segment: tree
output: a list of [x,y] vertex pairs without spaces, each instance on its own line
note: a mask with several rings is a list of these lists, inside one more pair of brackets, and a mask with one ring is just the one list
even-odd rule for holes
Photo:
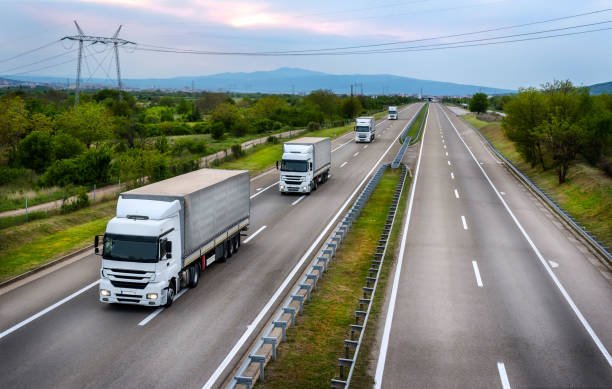
[[114,129],[114,122],[108,110],[104,106],[94,103],[84,103],[61,114],[57,118],[55,122],[56,126],[56,130],[64,132],[80,140],[89,148],[92,144],[109,138]]
[[181,98],[176,108],[176,112],[181,115],[185,115],[192,111],[192,104],[185,99]]
[[51,138],[51,160],[57,160],[73,158],[82,154],[85,150],[85,146],[82,142],[75,138],[65,133],[60,133],[55,134]]
[[228,103],[223,103],[218,106],[215,109],[212,113],[211,118],[213,122],[217,122],[222,123],[225,131],[231,131],[238,120],[239,115],[238,110],[236,106]]
[[26,133],[28,128],[30,127],[30,123],[24,101],[21,97],[16,97],[0,98],[0,145],[10,147],[14,153],[17,145]]
[[332,92],[328,90],[317,90],[312,92],[305,97],[305,102],[312,105],[316,106],[321,113],[330,121],[336,116],[339,109],[339,98]]
[[42,173],[52,162],[52,143],[51,136],[48,132],[40,131],[34,131],[29,134],[19,143],[17,151],[18,160],[21,166],[29,168],[38,173]]
[[225,93],[207,92],[209,93],[205,93],[197,100],[195,105],[197,106],[199,110],[205,113],[209,113],[213,111],[217,106],[224,102],[228,102],[229,96]]
[[581,138],[584,135],[582,129],[577,124],[570,121],[557,108],[556,112],[551,115],[550,119],[540,126],[541,137],[546,148],[551,154],[554,167],[558,176],[558,183],[561,184],[565,183],[570,164],[575,160],[578,151]]
[[49,117],[44,114],[40,113],[34,113],[31,118],[30,122],[31,130],[36,131],[51,132],[53,128],[53,120]]
[[361,101],[355,97],[348,97],[342,100],[342,115],[344,118],[351,119],[357,116],[363,110]]
[[517,149],[524,159],[533,166],[540,164],[543,169],[546,169],[540,136],[537,131],[539,127],[546,119],[548,115],[548,105],[545,96],[534,88],[528,89],[521,89],[518,94],[510,99],[505,105],[505,110],[506,116],[502,124],[505,132],[509,139],[515,142]]
[[469,104],[469,108],[471,112],[482,113],[487,111],[488,103],[488,98],[486,94],[482,93],[477,93],[472,96],[472,97]]

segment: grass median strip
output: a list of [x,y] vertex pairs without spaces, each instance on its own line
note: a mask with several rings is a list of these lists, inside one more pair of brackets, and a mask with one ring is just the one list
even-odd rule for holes
[[506,137],[501,126],[501,122],[487,122],[478,119],[472,114],[462,116],[464,120],[476,128],[508,159],[534,182],[550,195],[561,207],[608,247],[612,247],[612,196],[612,179],[606,176],[601,170],[581,162],[572,165],[568,174],[566,183],[559,185],[557,176],[554,169],[544,170],[532,167],[524,161],[516,149],[514,143]]
[[[330,379],[337,374],[337,358],[342,354],[344,338],[348,338],[349,324],[353,322],[355,308],[371,263],[371,259],[377,245],[400,174],[400,169],[392,170],[388,169],[385,174],[336,254],[336,258],[312,295],[310,300],[297,320],[297,325],[287,330],[287,342],[278,346],[278,359],[266,367],[265,381],[259,385],[266,388],[307,387],[330,387]],[[384,289],[384,285],[378,285]]]

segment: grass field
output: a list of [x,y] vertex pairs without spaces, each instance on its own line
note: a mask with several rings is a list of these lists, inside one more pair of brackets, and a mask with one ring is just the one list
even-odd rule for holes
[[[266,367],[266,381],[258,386],[267,388],[322,388],[330,386],[330,381],[337,373],[337,358],[342,355],[343,342],[348,336],[349,326],[354,320],[353,314],[371,263],[371,259],[381,232],[392,197],[400,175],[399,170],[387,170],[375,191],[338,251],[334,262],[311,296],[311,300],[304,308],[303,314],[298,317],[296,326],[287,330],[287,342],[279,346],[277,359]],[[367,357],[358,366],[353,387],[358,388],[371,387],[372,378],[367,375]],[[370,341],[360,354],[368,356]],[[378,295],[383,295],[384,285],[379,283]]]
[[411,137],[411,141],[414,142],[418,140],[419,139],[414,139],[417,134],[418,130],[426,116],[428,107],[428,104],[424,104],[423,108],[420,110],[417,117],[411,126],[411,127],[408,131],[407,135]]
[[116,201],[107,201],[67,215],[61,215],[34,221],[19,226],[4,229],[0,235],[0,282],[7,279],[32,269],[92,243],[94,235],[103,233],[107,221],[115,215]]
[[500,122],[486,122],[478,119],[471,113],[462,117],[469,123],[480,130],[499,151],[532,180],[542,188],[556,201],[560,204],[562,208],[576,219],[609,248],[612,247],[612,179],[604,174],[601,170],[581,162],[575,164],[570,168],[566,183],[559,185],[557,176],[554,170],[543,171],[539,168],[533,168],[525,162],[515,148],[514,143],[507,138],[502,130]]

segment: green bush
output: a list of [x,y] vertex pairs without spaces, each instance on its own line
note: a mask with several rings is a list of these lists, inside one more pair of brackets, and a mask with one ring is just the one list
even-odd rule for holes
[[87,194],[85,191],[81,191],[75,198],[65,198],[62,204],[60,211],[63,214],[69,213],[89,206],[89,199]]
[[70,184],[81,185],[85,185],[96,184],[101,185],[109,182],[110,174],[111,150],[103,148],[101,149],[91,149],[76,158],[65,159],[56,161],[46,170],[40,180],[40,184],[44,186],[66,186]]
[[197,134],[205,134],[210,133],[210,127],[207,123],[201,122],[197,122],[192,128],[193,132]]
[[4,185],[18,181],[25,179],[23,178],[32,179],[32,171],[24,168],[13,168],[4,166],[0,166],[0,185]]
[[231,146],[231,150],[232,154],[235,158],[241,157],[240,156],[244,155],[244,151],[241,146],[240,144],[235,144]]
[[272,144],[277,144],[278,142],[278,138],[275,136],[269,136],[267,139],[267,143]]
[[321,126],[319,122],[309,122],[307,126],[307,131],[316,131],[321,129]]
[[201,155],[206,153],[206,141],[203,139],[198,139],[189,138],[185,139],[177,139],[173,145],[171,149],[171,154],[177,156],[183,155],[187,152],[193,154]]
[[211,126],[210,128],[210,132],[213,139],[218,140],[222,139],[224,135],[225,129],[224,125],[220,122],[214,122]]

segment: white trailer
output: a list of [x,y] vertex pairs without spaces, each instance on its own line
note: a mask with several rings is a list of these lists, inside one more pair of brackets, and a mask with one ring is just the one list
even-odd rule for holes
[[375,119],[372,117],[357,117],[355,125],[355,143],[364,142],[372,142],[375,138],[376,133],[375,128]]
[[388,120],[397,120],[398,118],[398,111],[397,106],[389,106],[388,109]]
[[[232,256],[240,247],[240,232],[248,228],[250,213],[250,184],[248,172],[211,169],[203,169],[131,190],[120,194],[115,217],[108,222],[104,236],[95,236],[95,252],[102,255],[99,288],[100,302],[144,305],[149,306],[170,305],[178,292],[185,287],[194,287],[198,284],[200,272],[215,261],[222,261]],[[98,247],[101,237],[102,253]]]
[[308,194],[317,189],[318,185],[326,182],[328,178],[331,165],[331,141],[329,138],[317,137],[304,137],[295,140],[289,141],[283,144],[283,153],[280,165],[280,171],[279,190],[281,194],[290,193],[303,193]]

